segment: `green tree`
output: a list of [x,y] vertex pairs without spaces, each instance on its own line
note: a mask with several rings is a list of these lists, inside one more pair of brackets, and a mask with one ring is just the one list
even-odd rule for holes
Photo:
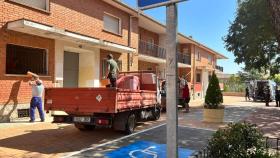
[[219,85],[219,81],[214,71],[213,73],[209,83],[206,93],[205,100],[205,108],[213,109],[217,109],[219,105],[223,102],[223,96]]
[[274,80],[279,86],[280,82],[280,74],[275,74],[273,80],[274,78]]
[[[245,70],[256,69],[260,71],[264,70],[265,73],[271,72],[274,73],[278,73],[279,69],[280,57],[276,54],[279,54],[278,45],[274,28],[271,22],[273,21],[269,8],[268,2],[265,0],[240,0],[239,3],[236,17],[234,21],[231,25],[227,34],[224,39],[226,46],[227,50],[233,52],[234,56],[236,57],[235,62],[239,64],[244,62],[245,66]],[[266,71],[270,69],[274,71]]]
[[[277,37],[277,40],[279,44],[280,42],[280,1],[278,0],[268,0],[268,4],[269,4],[270,11],[272,18],[272,23],[274,27]],[[279,51],[280,49],[280,43],[279,45]]]

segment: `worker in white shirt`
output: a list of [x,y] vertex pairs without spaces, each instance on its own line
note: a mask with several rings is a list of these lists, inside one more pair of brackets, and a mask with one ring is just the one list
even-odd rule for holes
[[29,84],[32,88],[32,98],[30,104],[30,122],[34,122],[35,120],[35,111],[36,107],[38,109],[41,121],[42,122],[46,121],[45,120],[42,104],[42,97],[44,89],[43,82],[40,80],[38,75],[31,72],[28,72],[28,75],[32,76],[31,81],[30,79]]

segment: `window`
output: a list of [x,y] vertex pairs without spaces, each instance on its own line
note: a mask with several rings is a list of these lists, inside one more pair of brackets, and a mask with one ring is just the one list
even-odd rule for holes
[[201,56],[200,52],[196,52],[196,56],[195,57],[197,61],[200,61],[201,60]]
[[[107,78],[106,74],[107,76],[108,68],[107,60],[105,57],[102,61],[102,73],[101,71],[102,75],[101,73],[102,79],[106,79]],[[116,60],[117,63],[119,68],[119,71],[122,71],[122,61],[120,60]]]
[[117,17],[107,14],[104,14],[103,20],[104,22],[104,30],[115,34],[121,35],[121,20]]
[[202,74],[198,73],[196,75],[196,82],[199,83],[201,82],[201,75]]
[[213,62],[212,55],[208,55],[208,64],[211,64],[211,66]]
[[24,46],[20,46],[11,44],[7,44],[6,65],[6,74],[26,74],[28,70],[29,71],[33,72],[40,75],[47,75],[47,51],[46,49],[34,48]]
[[30,7],[41,10],[45,11],[49,11],[49,0],[10,0],[10,1],[24,5]]

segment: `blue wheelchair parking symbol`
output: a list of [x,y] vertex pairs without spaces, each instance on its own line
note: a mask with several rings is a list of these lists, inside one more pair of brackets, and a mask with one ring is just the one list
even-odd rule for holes
[[[136,142],[131,144],[127,146],[122,147],[116,150],[107,153],[104,155],[108,158],[153,158],[166,158],[166,144],[158,144],[153,142],[147,141],[138,141]],[[178,149],[179,153],[179,158],[185,158],[191,155],[194,151],[192,150],[181,148]]]

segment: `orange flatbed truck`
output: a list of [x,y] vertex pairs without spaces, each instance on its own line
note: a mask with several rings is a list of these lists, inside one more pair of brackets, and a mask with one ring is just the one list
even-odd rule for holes
[[[140,89],[133,90],[129,89],[115,88],[49,88],[45,89],[45,111],[64,111],[69,115],[53,115],[54,119],[53,123],[73,123],[77,129],[84,130],[93,129],[97,127],[102,127],[113,128],[114,130],[123,131],[128,134],[133,132],[136,124],[138,121],[149,120],[156,120],[160,118],[161,108],[158,97],[159,93],[157,79],[154,74],[147,72],[125,72],[120,75],[133,75],[139,77],[139,81]],[[147,77],[143,83],[143,76],[154,77],[152,82],[147,82]]]

